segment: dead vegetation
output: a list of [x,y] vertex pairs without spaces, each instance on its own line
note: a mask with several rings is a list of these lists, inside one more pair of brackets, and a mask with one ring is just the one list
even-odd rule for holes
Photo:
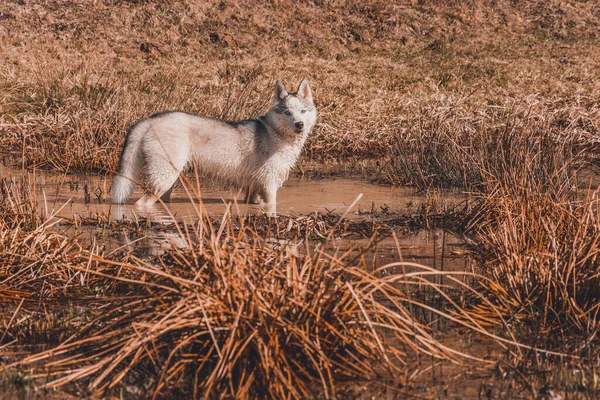
[[[0,261],[0,296],[4,304],[13,304],[3,318],[2,348],[26,347],[25,357],[4,356],[11,361],[3,367],[4,372],[19,368],[34,369],[33,383],[49,389],[78,381],[78,395],[108,393],[126,388],[131,394],[146,397],[209,397],[224,393],[232,397],[256,398],[266,395],[279,398],[303,398],[317,394],[329,398],[346,390],[344,382],[392,382],[400,388],[407,382],[393,378],[405,372],[418,354],[456,362],[469,356],[440,343],[417,309],[457,322],[464,318],[463,324],[487,335],[449,295],[445,287],[427,278],[437,271],[414,265],[411,273],[392,273],[400,264],[371,271],[356,248],[325,250],[326,246],[307,242],[303,250],[294,242],[277,246],[249,226],[236,223],[226,216],[216,225],[205,215],[194,225],[179,224],[187,248],[169,250],[163,256],[141,258],[125,250],[104,255],[100,248],[84,245],[75,237],[69,238],[48,229],[53,222],[51,215],[38,225],[21,230],[17,226],[2,225],[3,257]],[[413,297],[416,290],[425,287],[447,298],[447,307],[438,310]],[[6,191],[5,219],[20,215],[19,203],[35,203],[29,191],[19,200]],[[15,179],[4,182],[5,187],[19,186]],[[450,276],[460,287],[465,285]]]
[[[195,225],[175,224],[187,247],[169,250],[161,256],[137,255],[124,249],[110,253],[48,229],[56,220],[38,215],[38,223],[21,228],[18,219],[24,208],[33,216],[40,209],[27,185],[15,179],[3,181],[6,224],[2,228],[4,257],[0,262],[0,297],[9,307],[3,318],[4,378],[23,370],[35,371],[25,381],[39,388],[59,388],[75,395],[112,394],[122,390],[139,397],[205,397],[224,392],[233,397],[259,397],[266,394],[276,397],[337,396],[358,385],[380,385],[398,397],[409,392],[410,379],[390,380],[390,376],[404,376],[414,368],[414,359],[425,356],[456,362],[472,358],[485,365],[482,358],[450,347],[435,327],[442,320],[491,339],[529,373],[547,365],[547,357],[564,356],[578,357],[592,350],[584,346],[569,354],[571,344],[558,341],[553,333],[572,338],[574,334],[593,344],[596,323],[598,230],[597,199],[581,200],[574,191],[568,162],[558,156],[541,164],[539,142],[513,141],[506,151],[540,164],[540,169],[527,168],[530,163],[512,163],[495,180],[491,172],[474,207],[461,214],[481,263],[482,275],[443,272],[401,262],[372,271],[363,249],[330,247],[336,225],[324,228],[325,242],[272,242],[264,232],[278,232],[279,238],[294,220],[272,222],[224,216],[219,222],[205,215]],[[532,394],[565,378],[547,377],[525,382]],[[300,217],[295,223],[308,234],[310,222]],[[12,352],[18,346],[29,350]]]
[[[487,181],[479,204],[475,209],[469,223],[474,242],[478,244],[484,273],[493,280],[485,284],[489,297],[512,319],[518,319],[522,329],[526,331],[533,330],[538,341],[548,340],[553,346],[560,345],[555,341],[557,333],[560,337],[570,337],[574,334],[594,338],[598,329],[597,310],[600,305],[600,292],[598,288],[598,273],[600,258],[600,224],[598,202],[598,190],[586,190],[583,194],[576,189],[573,172],[568,173],[570,162],[559,162],[555,159],[545,165],[554,167],[542,177],[529,167],[533,163],[521,163],[522,167],[515,167],[504,176]],[[539,166],[541,159],[531,161]],[[542,153],[530,153],[534,158]],[[520,153],[528,153],[519,148]]]
[[[156,256],[126,251],[107,252],[101,243],[89,243],[55,229],[62,222],[76,228],[97,223],[108,231],[158,229],[145,221],[115,223],[104,217],[58,222],[37,199],[33,181],[14,178],[0,181],[0,302],[7,305],[0,316],[0,386],[60,387],[76,396],[125,393],[139,397],[261,397],[293,398],[342,396],[362,384],[385,384],[388,396],[406,396],[424,357],[455,362],[480,355],[463,353],[445,343],[440,321],[469,335],[485,335],[504,354],[493,354],[499,381],[509,377],[530,396],[544,398],[559,393],[590,399],[597,395],[598,265],[600,226],[597,189],[582,176],[597,178],[600,110],[598,33],[600,10],[593,1],[469,1],[371,2],[236,3],[136,2],[20,2],[0,4],[0,142],[4,163],[60,171],[113,172],[126,128],[138,119],[161,109],[179,109],[233,119],[255,117],[267,108],[276,77],[289,83],[307,75],[313,84],[320,114],[319,124],[305,151],[307,158],[318,160],[375,159],[380,181],[425,190],[456,186],[470,191],[464,210],[422,210],[409,216],[386,215],[355,221],[319,214],[286,219],[224,217],[218,220],[201,214],[198,224],[172,224],[187,247]],[[478,264],[467,280],[416,265],[399,264],[374,271],[365,249],[335,247],[336,238],[384,236],[436,226],[466,233]]]
[[319,123],[304,152],[311,159],[385,158],[396,139],[412,148],[413,139],[431,127],[429,119],[441,111],[445,117],[458,113],[451,121],[451,139],[474,130],[483,136],[491,133],[477,129],[477,121],[492,125],[505,122],[500,114],[525,112],[550,112],[549,122],[568,130],[578,126],[589,136],[597,133],[598,59],[597,42],[598,10],[594,2],[513,2],[506,0],[489,4],[484,1],[395,3],[375,2],[370,4],[327,2],[289,5],[285,2],[259,5],[247,2],[188,4],[179,2],[87,3],[65,5],[58,1],[36,5],[8,3],[1,6],[0,38],[3,49],[0,72],[0,143],[17,163],[63,171],[113,172],[125,131],[136,120],[162,109],[181,109],[230,119],[255,117],[266,110],[276,77],[295,84],[303,75],[311,80],[320,112]]
[[[549,103],[536,96],[531,96],[525,99],[508,99],[502,104],[488,104],[473,108],[465,98],[447,97],[436,98],[410,106],[420,111],[412,113],[419,116],[412,119],[406,119],[393,135],[388,161],[381,174],[382,181],[398,185],[412,185],[421,190],[438,187],[460,187],[470,190],[476,190],[488,184],[490,180],[499,181],[514,179],[515,171],[527,172],[536,183],[551,180],[553,174],[572,175],[575,169],[599,163],[600,142],[598,138],[597,124],[600,119],[600,112],[594,99],[590,97],[579,98],[574,102]],[[525,164],[531,171],[521,170]]]

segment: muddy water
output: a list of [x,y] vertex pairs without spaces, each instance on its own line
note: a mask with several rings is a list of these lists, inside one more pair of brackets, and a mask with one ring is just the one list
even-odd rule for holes
[[[64,175],[42,172],[28,173],[0,168],[0,177],[13,176],[24,177],[31,183],[41,208],[49,215],[69,219],[80,217],[107,217],[111,220],[136,220],[143,217],[155,222],[170,223],[176,220],[194,223],[202,209],[212,216],[222,216],[228,208],[233,212],[244,214],[262,213],[260,206],[241,203],[241,193],[217,185],[210,181],[203,181],[200,201],[181,185],[174,187],[170,203],[143,208],[136,207],[133,203],[144,193],[138,189],[132,195],[127,205],[117,206],[110,204],[111,178],[83,175]],[[370,211],[408,212],[434,200],[440,206],[451,206],[461,201],[465,197],[459,192],[442,192],[431,194],[420,194],[409,188],[395,188],[369,183],[366,179],[348,178],[309,180],[290,178],[278,193],[277,211],[281,215],[305,215],[315,212],[332,213],[353,218]],[[401,260],[419,263],[438,269],[465,270],[464,257],[460,256],[462,241],[441,231],[424,231],[414,235],[398,238],[398,243],[390,237],[382,240],[370,251],[374,268]],[[132,233],[123,232],[120,238],[100,236],[95,228],[89,226],[77,229],[70,225],[63,228],[66,234],[77,234],[91,243],[102,244],[108,252],[122,248],[140,250],[158,254],[171,247],[185,247],[185,242],[177,233],[161,232],[149,232],[147,238],[141,238]],[[350,241],[340,240],[335,246],[345,247],[355,244],[366,246],[369,240]],[[351,210],[348,208],[356,201]]]
[[[408,236],[395,238],[388,237],[384,238],[373,247],[372,256],[372,266],[376,268],[400,261],[419,264],[441,271],[464,271],[469,269],[468,261],[465,255],[465,247],[464,240],[458,236],[439,229],[424,230]],[[393,268],[390,272],[394,273],[402,271],[403,267],[398,266]],[[357,243],[359,244],[368,242],[364,240]]]
[[[155,222],[173,222],[172,217],[189,222],[195,221],[201,208],[211,215],[221,216],[229,206],[232,212],[247,214],[262,212],[260,206],[244,204],[241,193],[235,190],[226,189],[209,181],[202,182],[200,195],[201,204],[191,190],[187,190],[178,183],[172,193],[171,202],[163,205],[159,203],[145,208],[136,207],[133,203],[143,195],[142,189],[138,189],[131,195],[127,205],[117,206],[111,204],[110,199],[111,178],[92,176],[63,175],[38,172],[25,174],[31,183],[35,182],[36,195],[42,207],[50,213],[69,219],[75,215],[86,216],[99,215],[106,215],[114,219],[146,217]],[[346,212],[354,201],[361,196],[348,215],[352,215],[371,210],[380,211],[384,209],[394,213],[410,210],[431,199],[431,195],[420,194],[409,188],[395,188],[374,184],[362,179],[345,178],[316,180],[305,180],[291,177],[278,192],[277,211],[279,215],[301,215],[316,212],[342,214]],[[444,192],[440,195],[434,194],[439,205],[449,205],[458,203],[463,197],[460,192]],[[25,175],[19,170],[0,169],[0,177]]]

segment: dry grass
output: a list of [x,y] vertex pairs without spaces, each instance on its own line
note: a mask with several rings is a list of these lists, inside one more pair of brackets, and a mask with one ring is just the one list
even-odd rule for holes
[[483,275],[491,280],[478,282],[485,288],[486,297],[513,321],[519,321],[516,328],[522,340],[548,340],[543,346],[560,346],[552,335],[559,332],[567,337],[575,333],[593,340],[598,326],[596,316],[600,301],[597,276],[600,245],[597,192],[589,188],[584,176],[597,177],[598,143],[595,126],[598,110],[590,99],[561,107],[549,105],[530,97],[529,103],[507,103],[493,108],[493,113],[470,112],[459,99],[453,103],[438,103],[423,108],[424,118],[411,122],[413,128],[399,131],[388,169],[388,179],[396,183],[409,183],[423,189],[439,186],[462,187],[472,191],[470,204],[475,206],[464,219],[464,228],[479,255]]
[[524,99],[508,99],[501,105],[487,104],[474,108],[465,98],[448,98],[434,99],[412,106],[419,109],[417,118],[407,121],[395,134],[388,162],[383,171],[382,180],[394,184],[410,184],[422,190],[434,187],[460,187],[472,190],[480,188],[490,180],[499,181],[514,179],[517,170],[526,173],[537,183],[547,180],[564,165],[563,175],[568,174],[574,169],[592,163],[599,164],[598,152],[600,144],[597,133],[597,124],[600,119],[600,110],[592,98],[578,98],[576,104],[548,104],[535,96]]
[[[175,224],[188,246],[157,258],[123,251],[112,253],[49,229],[58,222],[35,202],[34,185],[27,181],[0,181],[0,300],[9,306],[2,312],[0,348],[4,365],[36,371],[27,377],[41,387],[64,385],[70,393],[113,395],[122,390],[143,397],[257,396],[264,393],[275,397],[342,396],[348,380],[372,379],[378,382],[407,373],[411,361],[425,354],[454,362],[465,356],[444,345],[423,315],[456,322],[472,333],[492,335],[496,343],[516,342],[563,351],[571,358],[565,366],[545,352],[511,351],[509,374],[537,397],[550,396],[549,385],[564,381],[569,390],[595,395],[596,385],[561,377],[550,383],[547,370],[571,376],[575,368],[592,383],[596,380],[598,312],[598,253],[600,245],[597,191],[582,192],[577,172],[599,162],[599,8],[595,1],[488,1],[353,2],[279,2],[257,5],[246,2],[50,2],[0,4],[0,143],[3,161],[63,171],[113,172],[126,128],[137,119],[162,109],[179,109],[233,119],[255,117],[266,110],[276,77],[293,84],[306,75],[315,89],[320,121],[304,153],[313,160],[377,159],[381,180],[393,184],[409,184],[418,188],[459,187],[474,191],[468,210],[442,213],[423,212],[407,221],[395,217],[360,224],[319,215],[277,220],[257,218],[212,220],[204,215],[196,225]],[[471,275],[472,288],[443,275],[460,293],[430,281],[441,272],[419,268],[398,274],[396,267],[372,272],[362,249],[336,249],[331,238],[349,231],[366,237],[413,223],[419,228],[433,224],[466,230],[480,261],[481,275]],[[544,373],[539,383],[526,375],[533,365]],[[124,222],[118,228],[99,218],[108,229],[133,228]],[[308,239],[302,246],[282,238]],[[495,337],[481,326],[495,326]],[[417,297],[425,287],[429,295]]]
[[[89,377],[88,389],[93,392],[115,386],[124,379],[130,384],[147,385],[143,376],[150,376],[154,395],[169,393],[170,397],[193,393],[193,398],[207,398],[219,393],[234,397],[251,397],[304,398],[319,391],[325,397],[335,396],[340,382],[349,379],[373,379],[381,366],[394,372],[407,355],[400,348],[415,349],[442,357],[452,357],[437,346],[425,327],[414,320],[402,305],[403,295],[392,285],[365,272],[363,268],[349,268],[339,259],[322,259],[322,254],[300,259],[287,248],[274,252],[257,239],[252,245],[242,242],[231,246],[231,237],[226,236],[208,248],[195,247],[191,252],[171,254],[161,262],[161,267],[143,262],[122,266],[144,276],[138,282],[141,292],[149,292],[143,298],[123,302],[94,321],[73,338],[50,351],[26,358],[20,363],[25,365],[49,358],[53,373],[62,372],[65,376],[46,385],[52,387]],[[382,334],[381,327],[394,334],[400,342]]]
[[[600,298],[598,271],[600,266],[600,214],[597,189],[578,189],[575,174],[577,163],[556,157],[544,161],[539,155],[548,153],[522,147],[514,149],[525,162],[516,165],[497,176],[492,175],[481,187],[477,204],[468,220],[467,232],[478,258],[482,275],[488,279],[476,281],[475,286],[490,303],[482,304],[479,299],[469,302],[473,317],[485,324],[496,324],[504,334],[512,334],[519,341],[534,347],[563,352],[567,357],[547,357],[536,351],[526,351],[507,359],[515,370],[500,368],[502,379],[514,379],[525,382],[533,393],[544,395],[550,392],[580,399],[597,398],[599,388],[595,381],[598,355],[597,349],[598,317]],[[557,146],[555,155],[561,155],[563,149]],[[540,175],[540,165],[545,173]]]
[[[476,216],[471,222],[475,242],[480,248],[485,275],[493,280],[485,284],[489,297],[512,317],[520,320],[524,330],[534,329],[537,335],[544,336],[558,332],[567,337],[573,333],[582,334],[591,339],[595,337],[598,328],[597,311],[600,306],[600,296],[598,276],[600,248],[600,224],[597,191],[590,191],[583,199],[574,192],[568,181],[559,186],[556,175],[543,183],[533,181],[529,176],[523,174],[512,180],[496,181],[494,186],[482,196],[482,202],[475,212]],[[549,341],[554,343],[555,335]]]
[[[303,75],[310,77],[321,116],[305,152],[312,159],[383,158],[394,141],[409,142],[431,127],[430,118],[450,125],[446,130],[455,141],[463,136],[461,132],[478,131],[477,120],[494,125],[481,116],[497,114],[496,108],[507,103],[506,114],[511,112],[510,103],[526,103],[517,113],[532,106],[531,112],[559,113],[552,120],[565,127],[584,123],[582,130],[593,136],[597,130],[597,76],[598,56],[596,35],[599,18],[594,2],[528,2],[524,5],[508,1],[488,2],[474,1],[446,3],[432,2],[391,4],[380,1],[365,5],[353,2],[251,4],[247,2],[192,4],[161,2],[63,4],[55,1],[35,5],[5,4],[0,10],[3,20],[2,48],[6,49],[0,62],[0,124],[2,145],[21,163],[64,171],[114,171],[126,128],[134,121],[161,109],[180,109],[228,118],[249,118],[265,111],[276,77],[295,85]],[[465,112],[448,119],[457,107]],[[409,175],[401,181],[416,181]],[[435,115],[444,113],[443,122]]]
[[0,180],[0,214],[3,226],[6,231],[20,227],[24,229],[30,229],[39,226],[42,222],[42,216],[37,208],[37,203],[35,193],[32,193],[32,187],[34,191],[36,187],[26,180],[12,177]]
[[[423,315],[458,323],[469,332],[487,335],[499,344],[519,349],[514,339],[531,340],[523,325],[544,326],[540,332],[585,333],[593,341],[593,331],[581,331],[582,327],[594,327],[595,267],[598,242],[595,200],[584,218],[574,202],[569,204],[573,219],[566,218],[557,200],[573,201],[569,175],[550,171],[564,162],[558,157],[546,165],[545,190],[534,168],[529,176],[522,168],[487,182],[490,196],[474,210],[470,229],[480,245],[485,276],[471,276],[478,293],[450,274],[400,263],[371,272],[363,249],[333,249],[328,238],[322,246],[309,240],[305,245],[274,243],[263,232],[283,232],[292,220],[279,226],[266,221],[223,218],[218,224],[205,215],[197,225],[176,224],[188,243],[188,249],[172,250],[160,257],[138,256],[125,251],[107,254],[47,229],[53,219],[37,217],[40,223],[21,230],[18,223],[3,226],[5,258],[0,261],[1,297],[10,306],[3,317],[5,349],[28,348],[5,358],[16,363],[9,367],[34,371],[33,375],[24,375],[31,384],[48,388],[60,386],[79,395],[113,394],[123,390],[144,397],[210,396],[223,392],[243,398],[266,392],[275,397],[342,396],[350,382],[389,382],[390,376],[406,376],[416,358],[426,355],[457,362],[470,355],[452,350]],[[39,210],[26,186],[14,180],[6,182],[4,218],[14,222],[26,203],[33,214]],[[557,248],[557,259],[549,256],[542,227],[566,240]],[[312,222],[301,218],[293,229],[314,233]],[[539,352],[516,351],[512,353],[520,363]],[[434,283],[430,279],[442,276],[462,291]],[[492,322],[504,327],[497,336],[484,327]],[[573,255],[572,271],[557,269]],[[504,184],[514,192],[493,192],[492,188]],[[519,154],[541,154],[534,145],[528,153],[518,146]],[[581,243],[573,254],[569,243]],[[532,342],[540,348],[539,333]],[[517,326],[514,317],[528,322]],[[254,225],[262,227],[263,233],[255,232]],[[540,285],[548,290],[541,296]],[[407,385],[406,379],[393,383]],[[532,240],[525,232],[537,235]]]

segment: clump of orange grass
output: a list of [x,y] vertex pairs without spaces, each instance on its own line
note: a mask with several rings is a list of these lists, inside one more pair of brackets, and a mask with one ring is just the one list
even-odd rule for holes
[[13,229],[19,226],[25,229],[30,229],[38,226],[42,221],[42,216],[37,207],[37,202],[35,196],[32,192],[33,185],[26,179],[19,179],[14,177],[0,179],[0,222],[8,229]]
[[[18,222],[0,224],[0,246],[5,250],[0,257],[0,298],[10,305],[0,316],[3,327],[1,346],[25,346],[33,350],[29,355],[9,358],[11,363],[2,369],[27,367],[33,380],[43,379],[45,388],[66,386],[66,390],[85,387],[86,394],[109,394],[128,389],[142,396],[207,398],[219,395],[250,398],[264,397],[303,398],[314,396],[333,398],[358,382],[391,382],[400,386],[411,361],[420,354],[457,362],[465,358],[478,359],[448,347],[437,339],[423,314],[432,314],[494,338],[503,346],[516,343],[489,334],[450,293],[457,288],[479,295],[454,275],[466,275],[458,272],[443,273],[423,266],[395,263],[371,272],[361,248],[336,249],[331,239],[345,218],[327,229],[322,243],[305,242],[305,248],[292,241],[275,241],[253,225],[258,219],[239,219],[226,212],[219,224],[202,211],[202,205],[196,203],[200,219],[195,225],[174,224],[186,246],[171,249],[161,256],[138,256],[125,250],[105,254],[97,247],[85,245],[76,237],[68,237],[53,230],[53,216],[37,217],[41,222],[25,231]],[[14,222],[22,203],[30,204],[29,213],[40,213],[33,192],[14,180],[4,182],[10,205],[3,216]],[[445,301],[433,303],[415,298],[415,292],[431,290]],[[432,282],[432,277],[441,274],[456,285],[454,289]],[[54,347],[46,351],[35,352],[39,345]],[[492,311],[496,307],[482,298]]]
[[599,326],[597,318],[600,307],[600,213],[598,191],[590,188],[578,181],[579,171],[584,165],[581,155],[573,151],[569,144],[557,144],[544,134],[537,134],[509,143],[497,152],[512,162],[501,163],[493,160],[477,165],[488,176],[481,188],[478,205],[474,208],[468,228],[482,259],[483,274],[491,280],[480,282],[488,298],[511,317],[516,318],[525,326],[537,330],[536,335],[559,331],[595,334]]
[[111,265],[96,265],[97,274],[90,274],[89,269],[92,265],[92,256],[100,253],[102,245],[85,243],[76,236],[61,233],[57,227],[61,220],[42,202],[37,201],[34,186],[35,178],[30,176],[0,179],[0,303],[5,306],[0,311],[0,347],[15,344],[28,347],[40,345],[57,344],[108,303],[100,294],[113,294],[117,291],[125,291],[125,284],[107,280],[99,274],[108,267],[112,269]]
[[55,289],[64,295],[68,287],[78,285],[68,266],[82,263],[86,257],[82,254],[83,247],[75,240],[50,229],[58,220],[37,202],[29,178],[9,177],[0,180],[0,299],[5,301],[12,300],[20,301],[25,298],[14,293],[28,294],[39,300],[47,295],[53,298]]
[[510,315],[539,328],[540,332],[567,331],[595,334],[598,328],[598,311],[600,307],[600,279],[598,272],[600,265],[600,219],[598,191],[590,192],[584,200],[554,199],[547,194],[524,187],[514,187],[503,185],[493,192],[486,195],[475,235],[475,239],[482,253],[484,272],[492,281],[483,283],[491,300],[506,310]]

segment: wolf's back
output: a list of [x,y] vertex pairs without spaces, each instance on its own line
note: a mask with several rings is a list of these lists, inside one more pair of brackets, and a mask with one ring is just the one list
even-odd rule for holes
[[119,166],[114,181],[112,191],[112,199],[114,204],[123,204],[127,199],[133,190],[139,177],[143,162],[142,145],[142,139],[145,129],[145,121],[141,121],[133,126],[128,132],[122,152],[120,156]]

